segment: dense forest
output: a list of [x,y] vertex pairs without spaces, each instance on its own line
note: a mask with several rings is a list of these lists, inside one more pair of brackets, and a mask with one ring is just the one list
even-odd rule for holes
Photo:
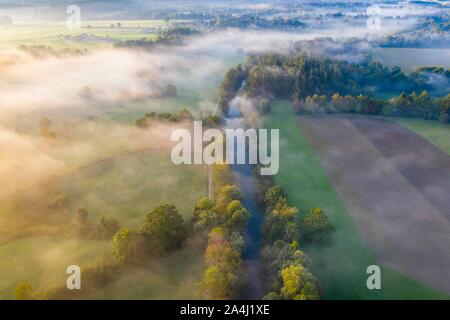
[[160,31],[156,38],[157,39],[153,39],[145,38],[120,41],[114,43],[114,47],[119,48],[137,48],[152,49],[160,45],[165,45],[169,46],[174,45],[182,45],[188,37],[200,34],[198,30],[192,28],[186,27],[175,27]]
[[233,16],[227,15],[223,15],[217,17],[210,22],[212,27],[220,29],[231,28],[240,28],[244,29],[249,28],[270,29],[287,30],[296,29],[305,27],[305,23],[298,18],[279,18],[267,19],[252,15]]
[[[244,92],[248,97],[261,99],[261,97],[291,100],[297,112],[306,113],[336,113],[340,112],[412,117],[448,122],[450,109],[449,104],[450,97],[432,98],[427,92],[436,89],[430,80],[430,74],[439,77],[448,83],[449,79],[449,71],[443,68],[429,67],[418,68],[409,74],[404,73],[399,67],[388,68],[377,62],[351,63],[326,57],[316,58],[304,53],[287,55],[272,53],[260,55],[251,55],[245,64],[231,69],[226,74],[219,93],[219,106],[226,114],[229,101],[240,91]],[[398,97],[386,101],[376,97],[385,94],[400,93]]]

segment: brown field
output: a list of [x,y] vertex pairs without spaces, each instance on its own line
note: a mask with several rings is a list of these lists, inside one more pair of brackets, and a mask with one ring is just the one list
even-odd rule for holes
[[414,133],[391,121],[369,118],[326,117],[300,117],[299,122],[303,133],[318,156],[323,167],[332,180],[348,211],[376,255],[381,265],[410,276],[437,290],[450,294],[450,156]]

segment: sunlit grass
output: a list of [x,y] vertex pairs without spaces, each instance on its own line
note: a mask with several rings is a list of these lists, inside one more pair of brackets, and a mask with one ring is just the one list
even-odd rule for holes
[[[38,21],[16,20],[12,26],[0,26],[0,44],[17,46],[22,45],[39,45],[50,46],[56,49],[65,48],[79,49],[90,48],[100,48],[111,47],[114,41],[129,40],[145,38],[149,40],[153,40],[157,37],[156,33],[158,28],[167,26],[169,23],[163,20],[82,20],[81,25],[81,29],[75,30],[70,30],[66,25],[66,21],[36,20]],[[67,36],[76,36],[82,34],[88,34],[99,37],[105,38],[105,41],[87,41],[81,42],[69,41],[64,38]],[[120,28],[116,25],[120,22]]]
[[109,243],[105,241],[88,240],[61,239],[45,237],[35,237],[31,238],[21,239],[1,245],[0,246],[0,299],[14,299],[14,290],[18,282],[28,282],[32,285],[34,293],[39,294],[51,287],[61,287],[65,285],[67,277],[66,270],[69,265],[77,265],[81,268],[87,268],[95,264],[103,252],[109,252]]

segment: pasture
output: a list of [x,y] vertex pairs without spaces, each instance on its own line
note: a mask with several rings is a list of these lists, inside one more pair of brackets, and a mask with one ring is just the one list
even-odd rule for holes
[[170,159],[170,151],[164,150],[146,150],[128,153],[121,156],[114,157],[83,167],[56,180],[55,188],[68,196],[71,209],[83,208],[87,209],[93,219],[99,219],[104,216],[117,218],[123,226],[136,227],[141,225],[145,214],[157,205],[170,202],[174,204],[185,218],[189,218],[195,202],[202,196],[207,195],[207,170],[205,166],[189,165],[174,165]]
[[419,135],[423,137],[436,146],[445,152],[450,155],[450,125],[440,123],[436,121],[408,118],[396,118],[392,120],[409,129]]

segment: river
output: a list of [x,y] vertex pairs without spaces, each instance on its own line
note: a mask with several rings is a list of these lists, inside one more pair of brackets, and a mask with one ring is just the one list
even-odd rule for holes
[[[248,164],[233,164],[231,166],[236,184],[242,192],[243,204],[251,215],[248,225],[245,238],[246,242],[243,254],[244,263],[248,272],[248,277],[243,294],[243,299],[260,299],[264,296],[261,274],[261,264],[260,260],[261,244],[261,225],[263,221],[264,215],[259,209],[256,201],[255,186],[257,181],[253,173],[253,166]],[[236,104],[230,104],[230,109],[228,115],[225,119],[225,128],[232,129],[243,128],[243,120],[241,112]]]

